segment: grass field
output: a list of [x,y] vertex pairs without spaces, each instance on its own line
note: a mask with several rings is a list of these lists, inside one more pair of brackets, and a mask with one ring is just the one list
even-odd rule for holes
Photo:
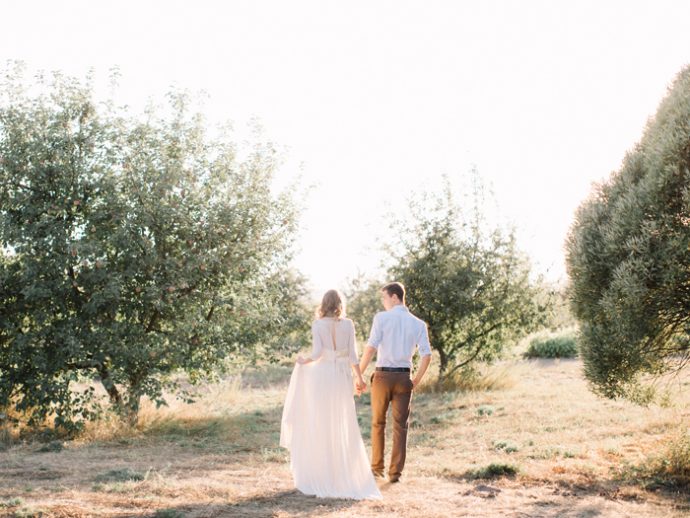
[[[15,444],[0,453],[0,516],[135,516],[180,517],[244,516],[251,517],[371,516],[422,517],[461,516],[554,517],[669,517],[690,515],[690,494],[663,480],[653,470],[668,447],[669,439],[682,434],[681,423],[690,423],[688,379],[676,380],[674,392],[663,407],[641,408],[630,403],[597,399],[588,389],[578,360],[513,360],[491,369],[493,391],[444,393],[420,392],[414,396],[407,465],[400,484],[380,483],[385,500],[378,502],[318,499],[301,495],[293,489],[286,452],[278,446],[281,410],[291,366],[273,367],[251,372],[209,388],[205,398],[192,405],[174,404],[159,411],[145,405],[138,429],[125,429],[115,423],[92,426],[79,441]],[[369,445],[369,408],[367,394],[357,402],[365,443]]]

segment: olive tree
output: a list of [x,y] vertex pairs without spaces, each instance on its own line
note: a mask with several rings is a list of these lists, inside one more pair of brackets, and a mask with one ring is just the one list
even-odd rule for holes
[[685,366],[690,356],[690,67],[685,67],[677,77],[654,117],[648,123],[641,140],[624,158],[621,168],[606,181],[595,187],[587,200],[579,207],[567,241],[567,263],[573,312],[580,321],[582,353],[586,375],[597,393],[612,398],[621,396],[646,400],[653,396],[653,384],[643,383]]

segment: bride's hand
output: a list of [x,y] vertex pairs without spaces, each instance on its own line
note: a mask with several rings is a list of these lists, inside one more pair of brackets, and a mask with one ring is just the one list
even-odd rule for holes
[[296,363],[303,365],[310,362],[309,361],[309,360],[302,357],[303,356],[298,356]]

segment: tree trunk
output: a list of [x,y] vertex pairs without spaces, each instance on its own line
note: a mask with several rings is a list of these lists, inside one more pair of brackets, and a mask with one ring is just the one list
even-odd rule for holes
[[133,389],[130,389],[130,393],[127,399],[128,399],[126,409],[125,418],[127,422],[130,426],[136,426],[138,422],[138,418],[140,406],[141,397],[138,392]]
[[101,380],[101,382],[109,396],[111,404],[118,409],[118,412],[122,407],[122,397],[113,381],[108,371],[105,367],[100,367],[98,370]]
[[439,356],[440,360],[439,367],[439,372],[437,382],[439,386],[444,382],[447,368],[448,366],[448,359],[446,355],[439,349]]

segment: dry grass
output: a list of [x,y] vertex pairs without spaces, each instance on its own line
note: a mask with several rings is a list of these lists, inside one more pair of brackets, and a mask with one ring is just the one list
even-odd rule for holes
[[508,389],[513,386],[521,368],[516,361],[493,365],[461,370],[456,371],[439,382],[438,375],[432,368],[416,391],[421,394],[457,392],[483,392]]
[[[649,484],[651,475],[662,481],[665,473],[653,470],[657,458],[675,458],[677,473],[687,453],[677,425],[690,422],[688,380],[680,381],[685,393],[676,393],[664,407],[643,408],[624,402],[599,400],[588,391],[578,360],[513,361],[484,371],[480,377],[495,381],[463,386],[464,392],[418,392],[414,397],[407,463],[402,484],[382,484],[383,502],[359,502],[306,497],[293,490],[286,452],[278,447],[281,407],[291,368],[277,366],[262,372],[251,372],[213,387],[193,406],[173,402],[169,408],[144,407],[140,426],[130,430],[111,422],[92,426],[80,440],[64,443],[63,450],[39,451],[43,445],[35,443],[15,445],[0,454],[0,515],[29,516],[41,509],[43,516],[190,516],[304,517],[319,516],[478,516],[551,517],[636,516],[645,517],[688,516],[690,501],[680,485]],[[368,394],[356,400],[366,444],[370,441]]]

